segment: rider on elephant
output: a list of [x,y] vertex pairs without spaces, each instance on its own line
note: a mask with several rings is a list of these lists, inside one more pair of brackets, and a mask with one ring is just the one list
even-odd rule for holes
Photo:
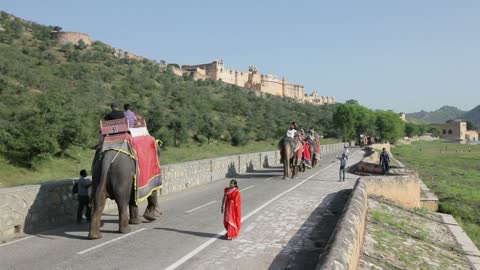
[[120,119],[125,117],[123,112],[121,112],[118,108],[117,104],[114,102],[112,102],[111,105],[111,110],[113,110],[106,115],[105,114],[104,120],[109,120]]
[[296,134],[298,129],[296,123],[297,122],[292,122],[288,130],[287,129],[286,137],[290,138],[294,138],[295,134]]

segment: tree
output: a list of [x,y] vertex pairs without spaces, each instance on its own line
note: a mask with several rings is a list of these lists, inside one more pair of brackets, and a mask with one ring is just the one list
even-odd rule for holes
[[337,109],[333,116],[334,125],[339,129],[342,135],[344,141],[348,141],[356,138],[355,125],[355,118],[352,106],[347,104],[341,104]]
[[345,104],[359,104],[357,100],[353,99],[350,99],[346,101]]
[[75,47],[78,49],[82,50],[88,47],[88,46],[83,39],[80,39],[78,42],[77,46]]
[[62,31],[62,27],[58,26],[53,26],[53,31],[58,32]]
[[412,136],[418,135],[419,131],[419,130],[418,126],[412,123],[406,123],[405,126],[405,135],[409,137],[414,137]]
[[475,130],[477,129],[475,125],[470,121],[466,121],[467,126],[467,130]]
[[405,134],[405,123],[400,119],[396,113],[388,111],[376,111],[377,117],[376,123],[378,130],[378,134],[382,140],[387,141],[391,143],[394,143]]

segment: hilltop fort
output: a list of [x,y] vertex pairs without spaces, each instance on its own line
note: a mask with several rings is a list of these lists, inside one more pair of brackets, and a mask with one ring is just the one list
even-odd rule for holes
[[174,74],[181,76],[185,75],[189,76],[195,80],[203,80],[207,79],[224,81],[223,82],[252,90],[258,93],[263,93],[285,97],[289,97],[301,102],[310,103],[319,105],[336,103],[335,97],[320,96],[315,90],[312,94],[306,94],[303,85],[291,83],[284,77],[280,78],[276,76],[268,74],[261,74],[255,66],[249,66],[248,71],[241,71],[225,68],[223,60],[216,60],[210,63],[194,65],[183,65],[181,68],[174,65],[169,65]]
[[[216,60],[210,63],[194,65],[184,65],[181,67],[173,64],[169,66],[173,73],[179,76],[188,76],[196,80],[204,80],[208,79],[215,80],[219,80],[223,82],[252,90],[260,94],[269,94],[279,96],[292,98],[300,102],[309,103],[319,105],[336,103],[336,97],[320,96],[317,91],[307,95],[303,85],[291,83],[284,77],[280,78],[276,76],[268,74],[261,74],[255,66],[249,66],[248,71],[241,71],[225,68],[223,60]],[[64,44],[71,43],[76,46],[82,41],[87,47],[91,45],[93,41],[88,34],[76,32],[53,32],[59,44]],[[144,57],[116,48],[112,47],[114,55],[120,58],[128,58],[140,60]]]

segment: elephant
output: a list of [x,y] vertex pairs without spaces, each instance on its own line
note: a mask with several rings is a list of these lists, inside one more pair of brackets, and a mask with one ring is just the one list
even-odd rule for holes
[[[102,237],[100,232],[101,222],[101,217],[106,201],[107,197],[114,199],[118,207],[119,219],[119,233],[125,233],[129,232],[128,224],[139,224],[142,222],[138,214],[138,207],[135,201],[134,181],[135,169],[135,162],[132,158],[125,154],[114,150],[106,150],[97,158],[95,158],[92,168],[93,170],[92,175],[93,179],[92,184],[92,203],[93,207],[88,239],[98,239]],[[148,204],[143,217],[149,221],[155,220],[155,213],[157,206],[157,191],[155,191],[147,198]]]
[[283,179],[291,175],[293,179],[298,173],[298,164],[294,164],[297,156],[297,151],[302,151],[300,142],[292,138],[285,137],[278,144],[281,156],[281,163],[283,163]]
[[315,140],[311,140],[313,139],[309,136],[307,140],[307,143],[310,151],[311,159],[312,168],[316,166],[317,161],[316,144]]

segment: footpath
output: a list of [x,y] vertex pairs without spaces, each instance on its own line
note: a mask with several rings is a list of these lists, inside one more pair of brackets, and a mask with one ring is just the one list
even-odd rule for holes
[[[229,241],[222,238],[212,242],[210,246],[200,250],[194,255],[178,267],[172,266],[170,269],[281,269],[314,269],[340,217],[354,184],[358,177],[348,173],[345,182],[338,182],[339,164],[333,152],[322,160],[320,166],[301,174],[298,179],[286,181],[298,181],[298,183],[282,196],[264,208],[256,214],[248,216],[243,222],[239,238]],[[363,152],[355,148],[350,154],[348,167],[354,164],[363,158]]]

